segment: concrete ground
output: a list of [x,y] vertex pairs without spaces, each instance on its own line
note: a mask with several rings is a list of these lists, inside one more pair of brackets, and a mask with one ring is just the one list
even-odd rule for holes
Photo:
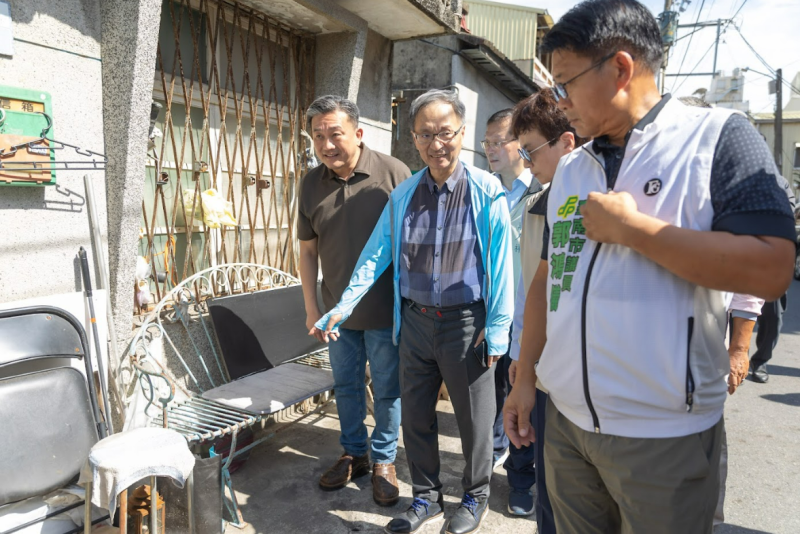
[[[718,529],[714,534],[796,534],[800,532],[800,282],[795,282],[790,290],[789,310],[785,316],[781,339],[770,367],[771,378],[768,384],[758,384],[748,381],[729,399],[726,410],[730,463],[725,511],[727,524]],[[410,503],[409,475],[401,436],[397,461],[398,477],[401,483],[401,502],[392,508],[383,508],[372,503],[370,477],[360,478],[337,492],[322,492],[317,485],[318,476],[339,456],[338,423],[335,404],[330,404],[323,411],[292,423],[285,422],[278,425],[280,432],[271,440],[256,449],[248,462],[233,478],[247,527],[240,530],[229,525],[225,534],[379,533],[394,514],[403,511]],[[446,518],[456,510],[462,494],[460,481],[463,462],[455,419],[449,402],[440,401],[438,405],[443,484],[446,495]],[[503,467],[496,469],[491,485],[490,512],[481,529],[482,534],[536,533],[534,518],[512,518],[506,513],[507,484]],[[443,532],[444,522],[425,528],[424,534]]]
[[[228,526],[225,534],[364,533],[380,533],[393,516],[405,510],[411,501],[410,479],[401,435],[396,466],[400,483],[401,501],[393,507],[380,507],[373,502],[370,476],[358,478],[343,489],[333,492],[319,490],[317,482],[324,470],[334,463],[340,454],[338,423],[335,403],[330,403],[321,413],[308,416],[285,427],[274,438],[258,448],[242,470],[232,476],[247,527],[241,530]],[[457,509],[462,496],[461,475],[464,465],[455,417],[450,402],[439,401],[438,408],[440,435],[441,478],[445,494],[445,516],[449,517]],[[505,512],[508,493],[505,472],[501,466],[495,472],[491,485],[490,512],[485,521],[481,533],[532,533],[536,531],[535,518],[512,518]],[[444,532],[444,521],[425,527],[423,534]],[[370,417],[368,425],[374,424]]]

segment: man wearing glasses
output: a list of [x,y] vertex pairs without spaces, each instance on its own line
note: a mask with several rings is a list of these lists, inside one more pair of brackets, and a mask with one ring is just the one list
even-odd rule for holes
[[[506,194],[506,201],[509,208],[512,232],[513,262],[513,278],[515,282],[515,295],[521,271],[520,242],[524,216],[528,199],[542,188],[538,181],[533,180],[520,151],[520,143],[512,131],[513,109],[509,108],[495,113],[488,119],[484,139],[480,142],[492,171],[500,179]],[[532,447],[517,448],[510,445],[502,423],[502,410],[507,395],[511,388],[509,377],[510,356],[507,352],[497,363],[495,374],[496,406],[497,410],[494,426],[493,445],[493,468],[503,464],[510,488],[508,510],[512,515],[527,516],[533,513],[533,499],[529,490],[535,482],[534,451]]]
[[506,402],[504,425],[513,443],[528,444],[534,439],[529,422],[537,377],[549,394],[544,441],[547,485],[558,532],[604,533],[710,533],[718,495],[722,418],[730,360],[723,340],[731,291],[773,300],[783,294],[791,281],[794,262],[794,221],[788,199],[777,183],[773,159],[764,141],[744,116],[730,110],[690,108],[658,91],[654,77],[663,60],[660,27],[647,8],[634,0],[586,0],[566,13],[545,37],[541,50],[553,53],[553,75],[559,104],[579,136],[595,140],[562,158],[550,188],[543,255],[526,299],[519,365],[514,387]]
[[413,487],[413,502],[407,511],[390,521],[385,530],[388,534],[417,532],[425,524],[443,517],[443,497],[438,449],[437,397],[442,381],[446,384],[455,412],[466,464],[462,480],[464,491],[461,504],[446,527],[447,534],[475,533],[488,511],[489,484],[492,471],[492,428],[495,417],[495,386],[492,366],[508,349],[513,306],[513,292],[510,221],[503,187],[493,175],[459,161],[464,133],[465,107],[454,91],[432,90],[413,100],[410,113],[414,143],[427,167],[402,183],[394,191],[358,261],[353,276],[339,303],[315,325],[326,341],[338,339],[338,327],[389,264],[393,263],[394,297],[394,340],[399,343],[403,434]]

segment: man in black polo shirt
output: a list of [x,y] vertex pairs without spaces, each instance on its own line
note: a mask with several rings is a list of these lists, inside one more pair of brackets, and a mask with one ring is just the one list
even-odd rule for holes
[[[393,188],[411,174],[407,166],[395,158],[372,151],[361,141],[363,131],[358,127],[359,113],[356,103],[331,95],[318,98],[311,105],[307,113],[316,152],[322,163],[305,176],[301,184],[298,214],[298,237],[300,241],[300,269],[309,331],[322,316],[316,293],[319,264],[322,270],[322,297],[327,311],[341,299],[361,252],[378,220]],[[370,470],[370,448],[373,467],[373,497],[376,503],[389,506],[397,502],[399,495],[394,465],[400,421],[399,355],[392,341],[392,321],[393,299],[391,273],[387,271],[359,304],[340,330],[339,341],[328,345],[341,431],[340,442],[345,452],[334,465],[322,475],[319,484],[325,491],[343,488],[351,479],[368,474]],[[374,415],[376,423],[368,446],[367,428],[364,423],[366,408],[365,368],[369,361],[374,393]]]

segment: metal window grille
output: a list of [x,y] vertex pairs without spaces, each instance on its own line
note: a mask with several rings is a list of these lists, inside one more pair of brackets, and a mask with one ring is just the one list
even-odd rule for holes
[[[301,134],[306,110],[314,95],[314,38],[239,3],[222,0],[164,0],[162,12],[153,99],[161,105],[151,141],[142,208],[142,227],[139,254],[148,259],[153,277],[149,285],[155,301],[187,277],[218,264],[238,262],[258,263],[297,275],[298,249],[295,232],[298,180],[306,171],[312,149]],[[200,193],[210,189],[231,203],[231,214],[238,224],[214,228],[204,222],[206,214]]]

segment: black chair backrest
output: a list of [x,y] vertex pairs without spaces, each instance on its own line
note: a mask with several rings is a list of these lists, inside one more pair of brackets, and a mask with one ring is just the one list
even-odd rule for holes
[[211,299],[208,303],[216,334],[231,380],[247,375],[272,368],[325,347],[309,334],[304,324],[306,317],[301,284],[251,293]]
[[[47,359],[59,356],[70,358],[82,358],[85,354],[79,333],[65,316],[39,311],[19,314],[23,309],[0,312],[0,366],[42,359]],[[33,310],[42,310],[37,307]]]
[[[98,424],[100,420],[95,393],[86,378],[92,376],[88,347],[82,326],[73,316],[61,309],[50,307],[31,307],[0,312],[0,441],[0,471],[3,475],[0,485],[0,505],[47,493],[68,483],[77,476],[92,447],[105,431]],[[66,358],[83,358],[86,375],[64,363]]]

